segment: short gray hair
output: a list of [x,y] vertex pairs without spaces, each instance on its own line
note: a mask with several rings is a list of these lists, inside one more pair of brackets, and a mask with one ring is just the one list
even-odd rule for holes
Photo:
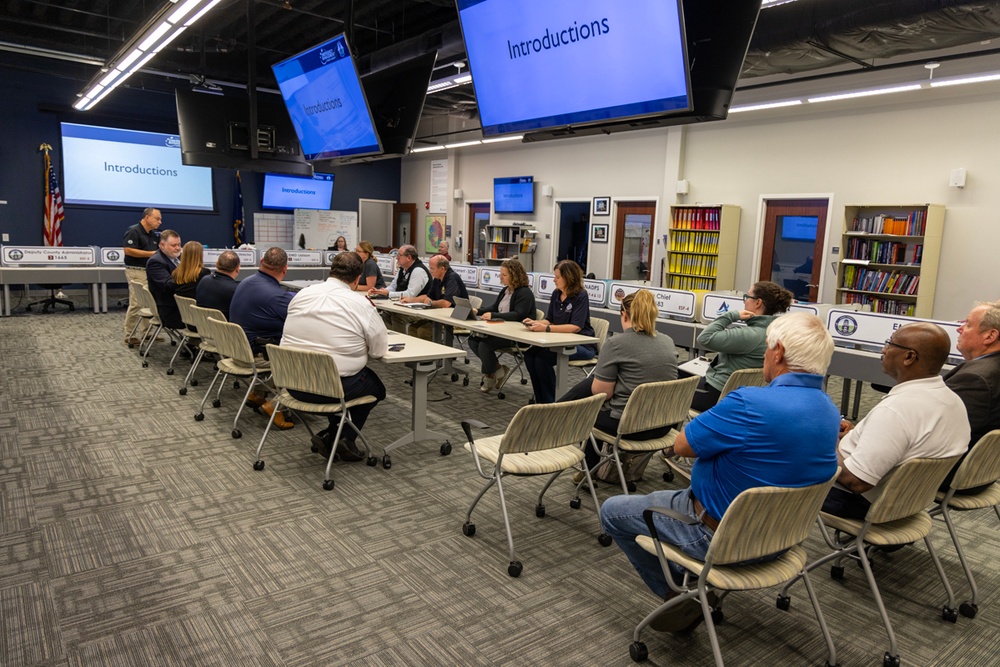
[[834,342],[823,321],[814,315],[802,312],[794,312],[776,318],[767,328],[766,337],[768,349],[773,349],[780,342],[784,348],[784,357],[790,371],[824,375],[829,367],[834,349]]
[[1000,301],[994,301],[992,302],[978,302],[975,307],[984,307],[980,321],[980,331],[996,330],[1000,331]]

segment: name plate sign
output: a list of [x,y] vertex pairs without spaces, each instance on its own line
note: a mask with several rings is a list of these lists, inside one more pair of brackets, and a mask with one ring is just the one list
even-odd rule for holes
[[[590,305],[596,307],[603,307],[607,302],[607,286],[604,281],[584,279],[584,288],[587,292]],[[553,274],[542,273],[536,274],[536,278],[533,288],[536,297],[549,300],[556,287]]]
[[486,290],[495,291],[499,291],[503,288],[500,277],[500,268],[483,268],[480,270],[479,283],[479,287]]
[[[704,295],[702,303],[701,322],[708,323],[727,312],[742,310],[745,305],[741,295],[709,293]],[[805,304],[793,303],[789,308],[789,312],[805,312],[816,316],[820,316],[820,304]]]
[[958,330],[959,323],[952,321],[944,321],[840,309],[831,309],[827,315],[827,329],[837,342],[872,346],[880,349],[886,340],[890,338],[896,330],[905,325],[916,322],[929,322],[941,326],[948,334],[951,340],[950,357],[961,358],[961,353],[957,350]]
[[660,288],[646,287],[632,283],[626,283],[612,282],[608,307],[619,308],[623,299],[629,294],[645,289],[652,293],[659,312],[658,320],[666,320],[672,317],[676,318],[693,319],[695,310],[696,294],[692,291],[675,290]]
[[[254,267],[258,265],[256,254],[254,250],[246,249],[229,249],[237,254],[240,260],[241,268]],[[222,248],[205,248],[203,255],[203,264],[209,268],[214,268],[216,262],[219,256],[228,249]]]
[[451,268],[458,274],[467,288],[477,287],[479,283],[479,270],[476,266],[467,265],[451,264]]
[[397,267],[396,264],[396,256],[392,255],[374,255],[374,258],[379,267],[384,277],[395,275]]
[[[325,251],[315,250],[288,250],[287,253],[289,266],[305,266],[318,267],[323,265],[324,255]],[[261,258],[266,251],[261,250],[260,252]]]
[[101,249],[100,260],[101,265],[106,266],[124,266],[124,253],[122,248],[114,247]]
[[57,247],[35,246],[3,246],[0,259],[4,265],[11,266],[31,265],[36,266],[93,266],[97,264],[97,253],[95,247]]

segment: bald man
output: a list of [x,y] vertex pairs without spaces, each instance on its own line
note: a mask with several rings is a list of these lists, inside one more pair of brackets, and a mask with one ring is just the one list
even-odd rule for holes
[[842,436],[837,450],[842,469],[823,506],[823,511],[835,515],[862,520],[881,491],[881,481],[892,470],[908,460],[916,458],[949,458],[967,450],[970,434],[969,422],[963,402],[945,383],[940,373],[949,353],[951,342],[945,330],[935,324],[919,322],[900,327],[885,343],[882,350],[882,370],[896,381],[896,385],[853,429],[845,421],[842,425]]

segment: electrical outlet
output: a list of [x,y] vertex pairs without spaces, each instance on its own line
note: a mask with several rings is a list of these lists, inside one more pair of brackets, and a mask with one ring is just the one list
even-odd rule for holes
[[3,234],[2,235],[2,242],[9,242],[9,234],[5,233]]

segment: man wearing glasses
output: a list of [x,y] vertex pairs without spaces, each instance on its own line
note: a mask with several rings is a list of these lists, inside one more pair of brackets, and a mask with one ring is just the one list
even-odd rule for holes
[[862,521],[881,490],[880,481],[893,469],[912,458],[947,458],[967,451],[970,428],[963,402],[945,383],[940,373],[951,348],[950,338],[944,329],[934,324],[919,322],[900,327],[885,343],[882,350],[882,370],[896,381],[896,386],[852,429],[847,422],[842,423],[842,437],[837,448],[842,470],[823,505],[823,512]]

